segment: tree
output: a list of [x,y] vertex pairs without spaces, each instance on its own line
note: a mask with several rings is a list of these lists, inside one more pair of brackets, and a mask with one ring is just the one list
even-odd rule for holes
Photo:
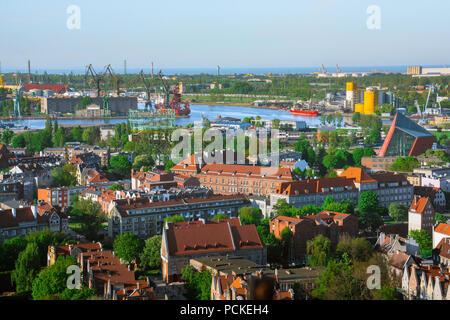
[[31,291],[34,278],[36,277],[38,273],[40,268],[39,257],[39,251],[38,246],[35,242],[31,242],[27,244],[26,249],[20,253],[16,261],[15,265],[15,269],[11,275],[11,279],[16,285],[16,291],[19,293]]
[[360,297],[359,283],[353,276],[353,268],[348,258],[340,261],[331,260],[328,264],[326,268],[321,274],[316,281],[316,287],[312,292],[312,294],[315,299],[326,300],[354,300]]
[[259,208],[247,207],[243,207],[239,209],[239,216],[241,223],[241,224],[246,225],[252,224],[257,225],[261,222],[260,221],[263,217],[261,210]]
[[219,213],[217,214],[215,214],[213,218],[213,220],[229,219],[229,216],[227,214]]
[[364,212],[369,212],[369,211],[373,212],[377,210],[379,202],[378,201],[377,195],[372,191],[365,191],[361,193],[358,203],[358,207],[359,211]]
[[124,176],[129,175],[131,171],[132,165],[129,160],[127,156],[123,155],[116,155],[110,159],[110,167],[112,172],[119,175]]
[[281,255],[283,259],[285,264],[286,264],[290,262],[291,252],[291,247],[292,233],[288,226],[286,227],[281,231],[280,236],[280,244],[282,249],[281,250],[282,254]]
[[50,171],[53,179],[52,184],[53,187],[57,187],[72,186],[76,185],[77,181],[76,177],[69,172],[70,168],[71,167],[66,167],[65,171],[64,168],[57,168],[59,167],[55,168]]
[[211,288],[212,276],[211,271],[207,270],[202,272],[198,272],[195,268],[188,264],[182,271],[182,280],[185,281],[185,287],[187,292],[186,297],[191,300],[195,299],[198,300],[210,300],[211,296]]
[[74,207],[74,209],[79,216],[81,227],[79,233],[83,235],[90,240],[94,240],[98,238],[98,231],[102,228],[102,224],[105,219],[99,204],[90,200],[79,199]]
[[13,139],[14,133],[13,131],[9,129],[5,129],[2,133],[1,136],[1,140],[4,144],[8,145],[10,144],[12,139]]
[[176,223],[177,222],[183,222],[185,221],[185,217],[182,215],[171,215],[173,216],[166,217],[164,220],[164,224],[166,224],[168,222]]
[[409,237],[413,237],[419,245],[419,249],[422,251],[428,251],[432,249],[432,239],[430,235],[424,230],[412,230],[408,236]]
[[134,160],[132,168],[135,170],[139,170],[143,167],[149,166],[153,166],[154,165],[154,161],[150,155],[143,154],[145,155],[138,155]]
[[420,163],[417,159],[416,157],[412,157],[408,156],[409,157],[397,158],[391,166],[391,170],[396,171],[407,172],[411,172],[416,168],[420,168]]
[[362,238],[358,238],[352,239],[349,235],[345,235],[340,237],[337,247],[336,252],[339,256],[343,257],[345,253],[352,261],[356,261],[365,262],[371,258],[373,254],[373,250],[371,245],[366,239]]
[[61,127],[59,127],[52,138],[53,146],[56,147],[60,147],[64,146],[65,140],[65,136],[64,129]]
[[439,223],[445,223],[447,222],[448,218],[439,213],[436,213],[435,216],[435,221]]
[[377,211],[362,211],[362,212],[358,210],[359,211],[355,211],[355,212],[359,219],[359,228],[360,230],[364,230],[370,232],[376,232],[377,229],[382,225],[383,225],[383,221],[381,217],[378,213]]
[[307,242],[307,253],[308,257],[309,265],[313,267],[322,266],[326,266],[331,252],[331,241],[327,238],[322,235],[319,235]]
[[109,188],[109,190],[117,191],[124,190],[124,188],[121,184],[115,183],[116,184],[112,184]]
[[0,243],[0,254],[1,252],[0,259],[0,271],[7,271],[11,270],[15,268],[15,262],[18,258],[19,254],[27,247],[27,241],[22,237],[17,237],[5,240],[3,243]]
[[170,171],[173,166],[174,168],[175,164],[171,159],[169,160],[168,161],[165,168],[166,171]]
[[60,299],[68,299],[72,300],[77,299],[87,299],[95,295],[95,291],[82,286],[80,290],[67,288],[67,279],[69,275],[67,273],[67,268],[73,265],[77,265],[76,259],[71,256],[60,256],[53,265],[47,267],[40,271],[37,277],[33,282],[32,289],[32,296],[34,300],[51,299],[51,300]]
[[407,205],[399,203],[391,203],[388,210],[389,210],[389,216],[395,220],[398,221],[407,218],[408,214],[409,207]]
[[141,254],[143,250],[144,246],[144,242],[141,238],[130,232],[128,232],[123,234],[115,239],[113,247],[115,252],[119,258],[121,258],[128,263],[135,261]]
[[11,141],[13,148],[22,148],[26,147],[26,143],[25,136],[26,135],[20,134],[13,136]]
[[160,269],[161,265],[161,247],[162,235],[156,235],[146,240],[145,239],[145,244],[142,253],[140,257],[140,266],[145,269],[148,270]]

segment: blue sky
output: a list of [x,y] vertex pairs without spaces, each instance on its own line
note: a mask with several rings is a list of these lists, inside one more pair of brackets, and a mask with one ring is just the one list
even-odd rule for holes
[[[156,67],[214,67],[219,64],[224,67],[306,67],[321,65],[332,66],[336,64],[343,66],[429,65],[444,65],[450,63],[450,42],[448,37],[450,30],[450,0],[436,0],[271,0],[189,0],[153,1],[129,0],[125,1],[83,0],[24,0],[4,1],[0,2],[0,34],[1,44],[0,59],[3,69],[26,68],[27,59],[32,60],[32,69],[81,68],[89,63],[101,67],[110,63],[120,70],[126,57],[129,68],[148,67],[153,60]],[[365,24],[368,17],[366,10],[369,5],[378,5],[381,10],[381,30],[369,30]],[[78,5],[81,10],[81,30],[70,30],[65,26],[69,16],[66,11],[69,5]]]

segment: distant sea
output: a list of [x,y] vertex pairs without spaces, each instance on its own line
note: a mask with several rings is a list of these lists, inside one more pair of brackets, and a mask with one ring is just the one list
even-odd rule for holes
[[[246,74],[251,73],[257,75],[262,75],[270,73],[275,74],[307,74],[319,71],[319,67],[239,67],[233,68],[221,67],[220,73],[222,75]],[[360,66],[350,67],[340,66],[341,71],[349,73],[368,72],[397,72],[406,73],[407,69],[407,66]],[[189,75],[205,74],[216,75],[217,73],[217,68],[161,68],[163,74],[170,75],[184,74]],[[32,73],[42,74],[42,73],[46,72],[50,74],[67,74],[71,73],[78,74],[85,74],[85,68],[76,68],[54,69],[32,68]],[[6,73],[15,72],[26,73],[28,72],[26,68],[13,69],[3,68],[1,72]],[[142,68],[127,68],[127,73],[139,73]],[[326,70],[331,73],[337,72],[335,66],[325,66]],[[112,66],[117,73],[124,73],[123,67]],[[103,66],[93,66],[98,71],[103,70]],[[149,68],[144,68],[144,72],[148,74],[152,70]],[[155,67],[154,72],[155,74],[159,72],[160,68]],[[425,67],[443,67],[440,65],[428,66],[422,66]]]

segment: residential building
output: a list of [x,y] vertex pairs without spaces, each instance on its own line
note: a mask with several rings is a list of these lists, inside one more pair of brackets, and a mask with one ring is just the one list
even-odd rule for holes
[[411,266],[405,266],[402,279],[401,291],[405,300],[450,300],[450,273],[447,267],[433,266],[420,266],[415,265]]
[[409,233],[414,230],[424,230],[431,236],[433,231],[433,227],[435,223],[435,212],[431,201],[428,197],[424,197],[414,196],[414,199],[408,211],[408,231]]
[[134,190],[143,190],[147,192],[156,189],[168,189],[178,186],[178,181],[175,181],[174,176],[171,172],[164,171],[162,172],[147,171],[147,172],[140,171],[136,171],[132,170],[131,175],[131,181],[132,183],[131,188]]
[[444,238],[446,238],[450,237],[450,224],[440,223],[439,223],[434,227],[432,236],[433,244],[433,248],[436,248],[441,240]]
[[433,259],[436,264],[441,264],[450,267],[450,237],[445,237],[447,238],[442,238],[435,248],[433,250]]
[[41,204],[28,207],[18,208],[13,208],[5,210],[4,209],[0,210],[0,239],[1,241],[19,236],[24,236],[32,232],[44,230],[48,229],[54,231],[66,232],[68,229],[68,220],[66,216],[60,212],[60,210],[46,203],[41,203]]
[[433,144],[436,140],[435,136],[413,121],[400,113],[397,113],[394,118],[389,131],[378,155],[381,157],[390,156],[418,156],[424,153],[428,150],[432,148]]
[[415,195],[423,197],[428,197],[431,201],[433,205],[433,207],[437,210],[444,210],[446,206],[446,200],[445,193],[439,188],[416,186],[414,188],[414,195]]
[[354,215],[328,211],[322,211],[319,214],[292,218],[294,217],[277,216],[271,219],[269,224],[271,233],[274,234],[277,239],[281,239],[281,233],[287,227],[292,233],[292,238],[291,249],[289,254],[288,261],[298,264],[302,264],[307,261],[306,252],[307,241],[311,240],[319,234],[329,238],[333,247],[338,245],[339,237],[346,234],[351,237],[356,237],[358,233],[358,218]]
[[232,256],[239,256],[260,265],[265,265],[267,262],[267,254],[266,249],[254,225],[241,225],[240,220],[237,218],[224,220],[205,220],[175,223],[167,223],[163,229],[161,250],[162,268],[163,279],[167,282],[178,281],[180,278],[182,269],[190,263],[191,259],[195,259],[207,256],[225,255]]
[[45,188],[39,188],[37,197],[39,201],[47,202],[53,206],[57,206],[63,209],[68,206],[72,204],[72,196],[77,194],[83,191],[87,187],[83,186],[77,186],[75,187],[67,187]]
[[156,293],[151,287],[149,279],[145,280],[137,280],[134,272],[129,265],[124,264],[122,260],[116,257],[113,251],[105,250],[101,249],[100,251],[94,251],[80,252],[77,257],[77,261],[80,265],[82,274],[83,284],[96,291],[97,295],[106,300],[152,300],[156,299]]
[[311,179],[293,182],[284,182],[279,185],[276,191],[270,195],[270,202],[272,207],[276,204],[278,200],[283,199],[289,204],[299,208],[309,204],[318,206],[322,206],[327,196],[332,196],[337,201],[348,199],[356,203],[358,202],[359,192],[356,187],[353,179],[341,178],[323,178],[321,179]]
[[60,256],[71,256],[77,259],[79,254],[83,252],[96,252],[102,250],[102,245],[100,242],[96,242],[92,241],[93,242],[84,243],[68,244],[57,246],[49,246],[47,256],[47,266],[53,265]]
[[175,215],[182,215],[186,220],[191,221],[201,219],[211,219],[217,214],[221,213],[226,214],[230,217],[237,217],[239,208],[249,205],[248,198],[243,195],[214,195],[203,198],[182,198],[178,200],[174,200],[154,202],[148,198],[125,199],[115,200],[112,205],[108,214],[108,235],[112,238],[127,232],[131,232],[141,237],[146,238],[162,233],[163,223],[165,218]]

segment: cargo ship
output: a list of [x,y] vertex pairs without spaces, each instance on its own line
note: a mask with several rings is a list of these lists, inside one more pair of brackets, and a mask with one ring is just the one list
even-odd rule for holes
[[295,106],[290,109],[291,114],[307,116],[318,116],[318,111],[316,110],[311,110],[295,107],[297,106]]

